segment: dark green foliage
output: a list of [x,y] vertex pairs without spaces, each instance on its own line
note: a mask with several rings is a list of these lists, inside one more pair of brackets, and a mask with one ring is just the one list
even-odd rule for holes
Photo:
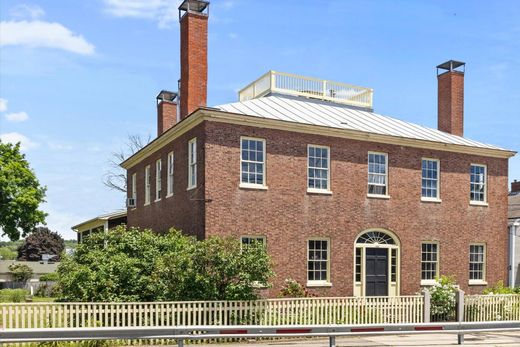
[[29,280],[31,278],[33,274],[33,270],[28,266],[24,264],[13,264],[8,267],[11,275],[14,281],[21,282],[25,282]]
[[22,289],[1,289],[0,292],[0,302],[8,303],[11,302],[24,302],[25,298],[28,293],[26,290]]
[[18,260],[25,261],[40,261],[43,254],[48,254],[57,255],[51,260],[55,261],[59,261],[62,253],[65,248],[64,240],[58,233],[50,231],[47,227],[38,227],[25,239],[23,243],[18,249]]
[[1,232],[0,236],[6,235],[10,240],[15,240],[30,233],[37,224],[44,223],[46,214],[37,208],[44,201],[46,187],[41,187],[34,173],[30,168],[28,163],[24,155],[20,153],[20,144],[15,145],[4,143],[0,141],[0,228]]

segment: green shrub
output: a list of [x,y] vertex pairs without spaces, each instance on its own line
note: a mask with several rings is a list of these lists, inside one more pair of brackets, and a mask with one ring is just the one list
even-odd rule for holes
[[284,298],[295,298],[310,297],[315,296],[307,290],[303,285],[294,279],[289,278],[285,280],[284,285],[281,290],[278,296]]
[[8,267],[8,268],[11,275],[15,282],[16,281],[21,282],[25,282],[29,280],[31,278],[33,274],[33,270],[28,266],[24,264],[13,264]]
[[518,293],[520,288],[512,288],[505,286],[502,280],[500,280],[493,286],[484,289],[483,293],[486,294],[514,294]]
[[0,302],[14,302],[16,303],[25,301],[25,298],[28,293],[26,290],[22,289],[4,289],[0,290]]
[[57,272],[53,272],[51,273],[47,273],[40,276],[40,282],[54,282],[58,280],[58,274]]

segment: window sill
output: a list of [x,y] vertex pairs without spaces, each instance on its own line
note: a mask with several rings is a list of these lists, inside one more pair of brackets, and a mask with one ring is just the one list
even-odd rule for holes
[[161,198],[157,199],[156,200],[155,198],[154,203],[160,202],[158,201],[161,201]]
[[421,197],[421,202],[426,202],[437,203],[441,203],[442,201],[442,200],[437,198]]
[[432,286],[437,282],[434,280],[421,280],[420,285],[423,286]]
[[150,204],[150,202],[147,202],[146,204],[145,202],[143,206],[149,206]]
[[490,205],[486,202],[472,201],[470,201],[470,205],[473,206],[479,206],[486,207]]
[[332,195],[332,191],[324,189],[307,188],[307,193],[310,194],[330,195]]
[[173,196],[173,193],[166,195],[165,198],[169,198]]
[[312,288],[321,287],[332,287],[332,283],[323,281],[308,281],[306,285],[308,287],[314,287]]
[[268,187],[264,185],[256,184],[244,183],[240,183],[239,186],[239,188],[244,189],[263,190],[268,190]]
[[473,285],[476,286],[481,286],[489,284],[484,280],[469,280],[468,284],[471,286]]
[[187,191],[195,189],[197,186],[191,186],[186,189]]
[[369,198],[386,199],[390,199],[390,196],[388,195],[371,194],[369,194],[371,193],[367,194],[368,199]]

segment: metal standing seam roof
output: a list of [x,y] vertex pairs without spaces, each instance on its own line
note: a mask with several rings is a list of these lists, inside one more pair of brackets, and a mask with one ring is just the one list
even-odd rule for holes
[[360,110],[331,103],[327,104],[322,101],[275,95],[271,95],[260,98],[215,106],[215,108],[228,112],[263,118],[342,129],[354,130],[363,132],[444,143],[499,150],[507,150],[496,146],[482,143],[434,129],[371,112]]

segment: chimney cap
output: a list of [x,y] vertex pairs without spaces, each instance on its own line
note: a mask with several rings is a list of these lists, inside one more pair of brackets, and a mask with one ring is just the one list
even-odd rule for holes
[[[449,71],[456,71],[464,73],[465,71],[465,62],[453,60],[450,60],[436,66],[438,75],[439,73],[439,69]],[[459,68],[462,67],[462,69],[458,70],[457,69]]]
[[184,0],[179,7],[179,12],[183,11],[188,12],[204,13],[204,11],[208,8],[210,3],[209,1],[199,0]]
[[165,90],[161,90],[161,92],[157,95],[156,100],[159,102],[157,103],[164,101],[170,102],[174,102],[174,101],[178,95],[178,93]]

